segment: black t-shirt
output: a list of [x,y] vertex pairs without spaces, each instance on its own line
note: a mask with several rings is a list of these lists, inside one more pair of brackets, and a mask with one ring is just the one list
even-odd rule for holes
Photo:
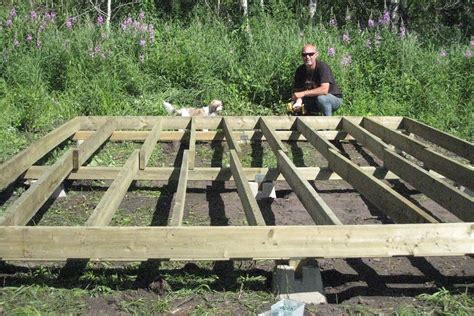
[[329,93],[334,95],[334,96],[342,98],[342,93],[337,84],[333,76],[330,68],[325,62],[317,60],[316,68],[313,72],[307,71],[306,67],[304,64],[298,67],[295,73],[294,78],[294,89],[297,91],[307,90],[319,87],[323,83],[329,83]]

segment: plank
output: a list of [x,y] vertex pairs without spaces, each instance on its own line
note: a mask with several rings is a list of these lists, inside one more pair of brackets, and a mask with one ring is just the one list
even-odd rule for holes
[[230,166],[231,170],[240,199],[241,200],[246,217],[248,225],[253,226],[265,226],[265,222],[263,218],[262,213],[254,196],[251,191],[249,184],[244,172],[237,153],[235,149],[230,149]]
[[192,117],[190,121],[189,132],[189,141],[188,146],[189,150],[188,155],[188,168],[192,171],[195,167],[195,157],[196,149],[195,151],[196,141],[196,118]]
[[275,127],[271,126],[269,123],[267,118],[261,117],[259,121],[259,126],[263,133],[273,152],[275,153],[279,150],[283,150],[281,151],[286,152],[288,151],[281,141],[276,135],[273,130]]
[[116,124],[115,120],[109,119],[101,126],[97,130],[94,135],[83,142],[78,148],[73,150],[73,169],[76,170],[90,158],[93,154],[111,135],[116,128]]
[[412,133],[425,139],[458,155],[468,160],[473,164],[474,162],[474,144],[455,136],[451,135],[440,130],[432,127],[423,123],[410,118],[405,117],[402,121],[403,126],[407,132]]
[[[145,141],[151,131],[114,131],[109,140],[112,141]],[[225,133],[218,131],[196,131],[196,141],[225,141]],[[181,131],[168,131],[162,130],[160,137],[160,141],[187,141],[189,137],[188,133]],[[305,141],[305,138],[298,131],[290,131],[278,130],[274,132],[281,141]],[[245,130],[238,131],[234,130],[232,134],[235,139],[241,139],[241,136],[245,136],[249,140],[266,140],[261,131]],[[340,131],[321,131],[322,135],[329,140],[342,139],[346,139],[350,140],[344,132]],[[76,132],[73,137],[73,140],[84,140],[94,133],[93,131],[86,131],[82,130]]]
[[276,226],[179,227],[15,227],[0,227],[0,257],[4,260],[64,260],[68,258],[117,261],[134,261],[151,259],[194,260],[265,259],[314,258],[353,258],[407,256],[460,256],[474,253],[474,235],[472,223],[451,223],[445,224],[360,225],[302,226]]
[[[140,150],[139,165],[139,169],[141,170],[145,169],[146,165],[147,165],[148,161],[152,154],[156,144],[160,137],[160,136],[162,129],[162,119],[160,118],[157,122],[153,127],[153,128],[147,136],[145,141]],[[114,133],[112,135],[116,133],[114,131]]]
[[136,174],[139,167],[139,149],[133,151],[131,155],[126,162],[117,176],[103,196],[102,198],[85,224],[87,226],[104,226],[108,225],[120,204]]
[[[76,180],[80,179],[89,180],[114,180],[121,169],[117,167],[82,167],[78,170],[72,171],[67,178],[69,180]],[[231,181],[233,178],[230,168],[210,167],[199,167],[189,171],[188,181]],[[178,180],[174,167],[149,167],[144,170],[139,170],[134,180],[158,180],[165,181]],[[309,180],[340,180],[343,179],[329,168],[325,167],[298,167],[298,169],[304,179]],[[268,178],[264,181],[285,181],[284,177],[279,175],[278,168],[243,168],[246,178],[250,179],[254,179],[257,174],[269,174]],[[392,180],[399,179],[399,177],[393,173],[382,167],[361,166],[361,170],[379,179]],[[45,166],[33,166],[24,174],[24,179],[37,179],[49,168]],[[437,177],[433,173],[432,176]]]
[[409,137],[388,128],[366,117],[362,122],[362,127],[383,140],[384,142],[392,144],[424,163],[424,167],[435,171],[455,181],[460,184],[470,188],[474,187],[474,168],[460,163],[450,158],[444,156],[429,148],[424,144]]
[[344,118],[342,122],[345,130],[364,146],[370,150],[384,162],[384,166],[412,185],[417,189],[450,211],[463,221],[474,221],[474,199],[467,194],[458,190],[451,185],[431,175],[429,172],[405,159],[392,150],[387,145],[370,133],[361,127]]
[[0,165],[0,190],[2,190],[12,183],[16,179],[37,161],[57,146],[76,133],[80,126],[80,119],[72,119],[47,134],[22,151],[12,157],[4,163]]
[[282,150],[278,150],[277,154],[277,159],[280,172],[282,173],[286,180],[298,197],[316,224],[329,225],[343,225],[330,208],[319,195],[316,191],[300,173],[288,157]]
[[180,171],[179,175],[179,179],[177,189],[174,200],[174,205],[169,217],[168,226],[181,226],[183,221],[184,213],[185,201],[189,169],[189,150],[184,150]]
[[50,167],[42,174],[38,180],[34,183],[16,200],[8,208],[0,220],[0,225],[8,226],[9,225],[26,225],[68,175],[72,170],[72,156],[73,150],[71,149],[65,153]]
[[346,181],[369,200],[381,211],[391,218],[394,222],[401,223],[423,222],[434,223],[438,222],[434,218],[392,189],[386,184],[372,176],[366,174],[356,165],[341,154],[337,148],[315,132],[306,124],[301,119],[297,123],[297,128],[308,140],[328,161],[329,167],[337,173]]
[[229,149],[233,149],[237,152],[238,156],[242,154],[242,151],[238,142],[235,137],[230,124],[229,119],[225,118],[222,118],[222,128],[224,132],[226,142],[227,142]]

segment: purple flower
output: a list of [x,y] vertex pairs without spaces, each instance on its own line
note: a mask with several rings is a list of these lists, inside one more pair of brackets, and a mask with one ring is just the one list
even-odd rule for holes
[[74,22],[74,18],[70,17],[69,16],[66,20],[65,24],[67,29],[70,29],[68,30],[72,29]]
[[142,48],[143,47],[146,45],[146,41],[144,39],[140,39],[139,44]]
[[444,49],[443,49],[439,52],[439,56],[442,57],[447,57],[448,55],[447,51]]
[[56,15],[56,13],[54,12],[49,12],[45,14],[45,21],[53,21],[55,19]]
[[124,20],[121,24],[121,26],[122,30],[126,30],[132,23],[133,25],[133,21],[131,17],[128,17],[128,18]]
[[29,34],[26,36],[26,40],[28,41],[32,41],[33,38],[31,34]]
[[382,25],[386,25],[390,24],[391,19],[390,18],[390,13],[386,10],[385,9],[383,14],[379,19],[379,23]]
[[12,19],[10,17],[8,20],[7,18],[6,25],[7,27],[11,27],[13,23]]
[[347,44],[350,43],[351,39],[348,33],[346,32],[345,32],[342,37],[342,41]]
[[34,21],[37,19],[37,13],[35,11],[31,11],[30,14],[31,20]]
[[465,57],[467,58],[471,58],[472,56],[472,52],[470,48],[468,48],[464,54]]
[[17,13],[15,7],[13,7],[10,11],[9,17],[11,18],[15,18],[17,15]]
[[101,26],[102,25],[104,24],[104,17],[101,15],[100,14],[97,18],[97,25]]
[[329,49],[328,47],[328,52],[327,52],[329,57],[334,57],[335,55],[335,49],[334,47],[330,47]]
[[329,25],[332,27],[337,27],[337,20],[335,18],[331,18],[329,22]]
[[400,26],[399,36],[402,38],[404,38],[406,35],[406,30],[404,26],[402,26],[404,25]]
[[141,10],[139,14],[139,19],[142,20],[144,19],[145,15],[145,13]]
[[343,56],[341,60],[341,64],[343,67],[347,67],[351,65],[352,61],[352,59],[351,55],[347,54]]
[[368,27],[371,28],[375,27],[375,23],[373,19],[371,18],[369,18],[368,23]]

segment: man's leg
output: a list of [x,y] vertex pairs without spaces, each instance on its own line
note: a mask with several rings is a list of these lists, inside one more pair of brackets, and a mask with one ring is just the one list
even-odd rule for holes
[[318,102],[317,97],[305,97],[303,98],[303,102],[305,109],[306,115],[315,115],[315,113],[319,112],[318,106]]
[[331,94],[326,94],[328,95],[321,95],[317,97],[318,109],[324,116],[332,116],[332,113],[336,111],[342,103],[342,99],[335,96]]

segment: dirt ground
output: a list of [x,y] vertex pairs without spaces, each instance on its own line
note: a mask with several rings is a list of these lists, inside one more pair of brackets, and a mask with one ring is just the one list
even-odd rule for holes
[[[454,257],[409,257],[350,259],[318,259],[328,304],[315,306],[306,305],[306,315],[378,314],[391,313],[405,306],[413,306],[420,312],[431,312],[433,307],[417,298],[421,293],[433,293],[442,288],[455,292],[474,292],[474,258],[470,256]],[[274,261],[251,262],[189,263],[161,263],[151,262],[132,265],[108,265],[114,272],[137,274],[134,281],[124,281],[115,285],[121,291],[119,296],[101,296],[88,299],[86,313],[96,314],[129,313],[120,308],[120,301],[132,298],[158,300],[168,293],[185,289],[196,279],[204,278],[209,291],[199,291],[200,282],[192,287],[195,294],[171,299],[167,312],[175,314],[199,313],[199,308],[208,307],[207,314],[252,314],[268,310],[275,300],[271,295],[271,280]],[[203,226],[246,225],[245,216],[234,182],[193,181],[188,184],[183,225]],[[133,184],[112,220],[111,226],[166,226],[176,188],[175,184],[155,181],[141,181]],[[82,225],[94,209],[110,182],[106,181],[75,181],[67,184],[68,197],[48,202],[32,220],[29,225]],[[309,181],[316,190],[344,224],[385,224],[393,222],[344,180],[322,181]],[[258,202],[267,225],[312,225],[313,221],[287,182],[275,182],[276,199],[263,199]],[[458,218],[402,180],[384,181],[398,192],[442,222],[459,222]],[[227,166],[228,160],[225,145],[219,143],[197,145],[196,166]],[[288,143],[289,154],[296,166],[327,166],[327,161],[308,144],[300,142]],[[264,143],[244,145],[244,156],[242,160],[244,167],[257,166],[276,167],[276,161],[270,150]],[[337,145],[342,153],[361,166],[380,166],[381,162],[368,151],[353,142],[348,141]],[[183,146],[172,144],[161,144],[160,151],[151,162],[151,166],[166,166],[179,165]],[[0,270],[4,286],[11,286],[35,283],[34,279],[26,280],[19,275],[26,264],[8,263]],[[71,280],[70,286],[84,287],[80,274],[80,269],[67,271],[67,267],[54,265],[54,270]],[[1,200],[4,206],[9,204],[17,197],[15,189],[2,193]],[[61,281],[51,279],[45,283],[51,286],[63,286]],[[114,159],[116,167],[127,159],[125,153],[122,158]],[[136,147],[127,145],[130,151]],[[100,265],[99,271],[107,271]],[[95,159],[100,162],[106,159]]]

